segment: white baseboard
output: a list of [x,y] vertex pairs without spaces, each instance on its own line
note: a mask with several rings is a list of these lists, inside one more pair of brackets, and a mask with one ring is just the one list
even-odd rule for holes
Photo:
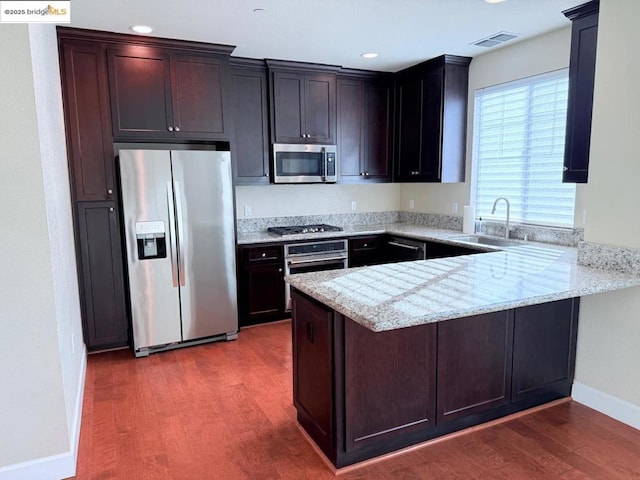
[[82,361],[78,383],[77,396],[75,400],[75,405],[70,435],[70,450],[64,453],[40,458],[0,468],[0,480],[59,480],[75,476],[76,470],[81,424],[87,361],[86,346],[82,355]]
[[640,406],[621,399],[578,382],[574,382],[572,388],[572,398],[577,402],[587,406],[630,426],[640,430]]

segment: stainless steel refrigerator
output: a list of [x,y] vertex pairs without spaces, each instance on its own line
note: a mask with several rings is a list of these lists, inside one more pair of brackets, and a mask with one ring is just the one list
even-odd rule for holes
[[194,150],[122,150],[118,151],[124,217],[135,356],[145,356],[152,352],[221,339],[237,339],[237,316],[234,213],[230,158],[230,152]]

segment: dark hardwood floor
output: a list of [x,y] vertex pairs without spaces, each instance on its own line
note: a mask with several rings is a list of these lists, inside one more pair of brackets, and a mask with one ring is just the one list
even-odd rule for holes
[[[204,345],[152,355],[147,358],[135,359],[129,350],[89,356],[77,474],[76,479],[179,480],[234,479],[331,479],[335,476],[315,452],[297,428],[292,400],[290,321],[242,329],[238,341]],[[640,432],[574,402],[566,402],[531,414],[462,435],[340,474],[341,480],[496,479],[640,479]]]

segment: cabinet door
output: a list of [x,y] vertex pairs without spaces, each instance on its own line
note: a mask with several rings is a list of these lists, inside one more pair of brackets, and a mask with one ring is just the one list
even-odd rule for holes
[[364,175],[364,130],[365,108],[365,82],[362,80],[350,79],[339,79],[337,83],[338,121],[337,152],[341,182],[359,182]]
[[265,68],[260,68],[231,67],[232,87],[232,110],[234,125],[234,142],[231,150],[234,157],[236,184],[269,184],[269,149],[268,126],[267,93],[267,78]]
[[324,306],[305,297],[292,290],[293,380],[294,405],[298,411],[298,419],[311,434],[318,445],[325,453],[333,450],[333,385],[332,370],[333,350],[332,346],[333,336],[333,311]]
[[275,143],[306,143],[306,129],[304,115],[304,75],[295,73],[281,72],[276,71],[273,75],[273,95],[274,135]]
[[344,342],[346,443],[345,448],[347,452],[386,442],[413,432],[427,429],[435,425],[436,330],[436,324],[431,324],[384,332],[373,332],[346,318],[344,326],[345,330]]
[[391,155],[390,140],[392,133],[391,123],[393,108],[392,100],[393,96],[391,86],[387,80],[374,80],[365,83],[365,116],[364,127],[365,131],[364,140],[365,144],[364,149],[365,156],[364,178],[369,181],[374,180],[384,182],[390,180],[391,172]]
[[96,43],[64,41],[61,45],[62,49],[64,102],[67,130],[70,169],[72,174],[75,199],[79,201],[108,201],[114,198],[114,159],[112,147],[113,141],[111,135],[106,58],[106,51],[104,47]]
[[335,75],[331,74],[316,74],[305,76],[305,101],[304,105],[305,127],[306,138],[308,142],[334,144],[335,142],[335,120],[336,116]]
[[451,320],[438,323],[437,422],[442,423],[502,406],[510,402],[513,331],[513,314],[511,310]]
[[173,125],[176,138],[187,138],[217,140],[228,140],[228,133],[225,127],[224,102],[224,91],[225,77],[227,65],[225,60],[216,57],[196,56],[177,54],[172,54],[171,59],[172,87]]
[[241,308],[244,314],[240,317],[240,326],[252,325],[268,319],[281,319],[284,315],[284,294],[285,289],[283,269],[282,264],[266,264],[246,267],[243,272],[243,280],[241,284],[246,299]]
[[567,182],[586,183],[588,178],[588,170],[590,147],[596,56],[598,20],[597,2],[593,2],[583,7],[593,9],[595,4],[596,11],[588,15],[577,18],[572,23],[571,52],[570,56],[568,101],[563,181]]
[[415,181],[420,172],[422,120],[423,90],[422,81],[418,78],[405,78],[399,81],[397,92],[398,118],[397,142],[395,174],[395,179],[399,181]]
[[338,129],[337,144],[341,183],[361,183],[390,181],[390,139],[391,127],[390,123],[392,104],[392,89],[386,80],[350,78],[339,78],[337,82],[338,100]]
[[419,175],[421,181],[439,182],[441,178],[442,129],[443,99],[443,69],[439,69],[423,77],[422,81],[423,91],[422,107],[421,148]]
[[543,395],[552,395],[558,398],[570,395],[573,380],[577,329],[578,307],[579,299],[568,299],[560,301],[519,308],[515,310],[513,361],[512,401]]
[[108,51],[108,58],[113,131],[113,136],[117,138],[144,138],[148,139],[172,137],[174,126],[171,101],[170,55],[162,50],[140,46],[130,46]]
[[82,278],[81,278],[84,319],[85,340],[89,350],[95,350],[126,346],[128,341],[128,322],[125,305],[125,294],[119,226],[114,202],[82,202],[77,204],[78,226]]
[[353,237],[349,238],[349,268],[378,264],[384,261],[383,252],[383,237],[380,235],[371,236]]

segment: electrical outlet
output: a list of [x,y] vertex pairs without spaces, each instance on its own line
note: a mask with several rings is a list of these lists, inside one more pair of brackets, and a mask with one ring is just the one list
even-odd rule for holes
[[245,204],[244,207],[244,215],[245,217],[249,217],[252,216],[252,209],[251,205],[247,204]]
[[356,201],[351,201],[351,209],[352,211],[356,211],[357,207],[357,205]]
[[583,225],[586,225],[587,215],[587,213],[586,209],[583,209],[582,216],[582,221]]
[[452,202],[451,205],[451,213],[456,214],[458,211],[458,206],[457,202]]
[[71,336],[72,349],[72,353],[74,353],[76,352],[76,348],[75,333],[72,333]]
[[415,208],[415,202],[412,198],[410,201],[409,199],[409,208],[410,210],[414,210]]

